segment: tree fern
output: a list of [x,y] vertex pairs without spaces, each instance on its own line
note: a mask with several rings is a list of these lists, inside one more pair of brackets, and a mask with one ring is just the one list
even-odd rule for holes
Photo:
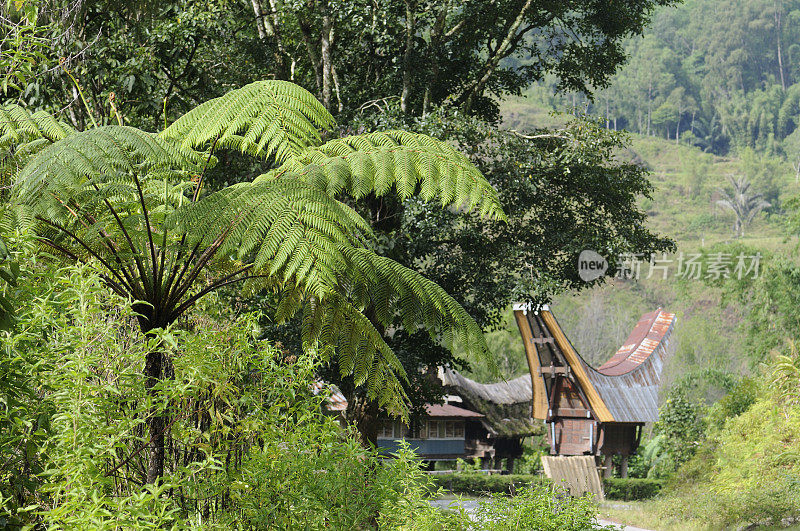
[[[18,206],[27,210],[23,218],[34,220],[41,241],[68,259],[99,265],[106,283],[118,293],[135,300],[143,331],[168,326],[206,293],[240,280],[279,294],[278,318],[285,320],[303,310],[303,341],[334,345],[340,369],[366,388],[369,396],[395,412],[404,412],[403,367],[384,339],[383,328],[399,323],[410,331],[424,328],[451,347],[489,363],[493,363],[478,325],[452,297],[421,275],[373,252],[376,242],[367,222],[336,197],[345,194],[357,198],[396,192],[402,200],[416,195],[452,207],[477,210],[485,216],[504,218],[495,191],[467,159],[447,144],[426,136],[399,131],[353,136],[321,144],[321,129],[333,127],[332,118],[309,93],[287,82],[267,81],[252,84],[197,107],[159,135],[121,126],[100,127],[75,133],[56,121],[15,108],[5,112],[15,119],[0,131],[11,150],[36,142],[39,147],[16,173],[14,192]],[[198,198],[198,181],[214,147],[226,147],[283,163],[279,169],[251,183],[241,183]],[[164,437],[153,423],[150,437]],[[161,378],[157,370],[147,377]]]

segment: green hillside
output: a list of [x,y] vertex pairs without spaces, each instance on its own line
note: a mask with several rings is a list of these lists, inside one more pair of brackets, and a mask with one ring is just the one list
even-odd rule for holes
[[[667,279],[660,278],[661,272],[638,281],[612,279],[603,286],[561,296],[553,302],[554,311],[576,346],[589,362],[600,365],[621,345],[641,314],[659,307],[675,312],[679,318],[674,337],[677,343],[676,355],[665,370],[666,386],[690,372],[711,368],[742,374],[748,372],[750,362],[743,327],[745,309],[734,302],[722,304],[722,290],[701,280],[677,281],[675,277],[678,257],[733,244],[760,250],[766,253],[792,250],[797,242],[786,237],[783,203],[800,190],[791,167],[787,162],[745,151],[743,156],[719,156],[704,152],[696,147],[656,137],[631,134],[629,149],[618,156],[634,160],[649,167],[654,188],[652,200],[643,199],[650,226],[658,232],[674,238],[678,247]],[[717,205],[721,189],[729,187],[729,175],[745,175],[763,189],[772,187],[778,191],[771,200],[774,206],[756,216],[741,238],[736,238],[733,231],[734,214]],[[509,128],[523,130],[563,123],[569,116],[554,114],[526,97],[510,98],[503,106],[504,125]],[[527,372],[521,342],[510,314],[505,329],[489,334],[490,345],[499,357],[506,378]],[[488,380],[492,377],[479,367],[473,373],[476,378]],[[647,277],[647,265],[642,263],[641,276]],[[707,400],[717,398],[711,388]]]

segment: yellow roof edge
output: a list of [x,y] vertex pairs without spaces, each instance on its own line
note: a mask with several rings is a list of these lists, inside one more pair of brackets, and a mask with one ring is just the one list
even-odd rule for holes
[[518,327],[521,333],[530,374],[532,386],[532,417],[541,420],[546,420],[548,411],[548,399],[543,379],[541,376],[537,376],[537,370],[540,366],[538,355],[532,340],[533,334],[529,323],[524,311],[516,308],[514,312]]
[[550,311],[546,310],[540,310],[540,314],[567,360],[573,373],[582,387],[591,406],[598,418],[602,422],[614,422],[614,419],[610,411],[589,379],[582,362],[576,351],[575,351],[558,324]]

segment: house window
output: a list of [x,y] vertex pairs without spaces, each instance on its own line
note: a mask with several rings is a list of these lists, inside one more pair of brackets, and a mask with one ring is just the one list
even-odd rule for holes
[[383,420],[378,431],[378,436],[379,438],[396,440],[405,437],[405,428],[400,421]]
[[464,437],[464,425],[463,421],[453,420],[443,421],[445,420],[429,420],[427,426],[427,438],[432,439],[452,439],[457,438],[459,439]]

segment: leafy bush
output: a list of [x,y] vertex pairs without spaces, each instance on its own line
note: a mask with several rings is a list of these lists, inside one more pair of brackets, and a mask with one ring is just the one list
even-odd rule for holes
[[436,510],[421,511],[409,528],[415,530],[447,530],[504,531],[510,529],[520,530],[565,531],[611,529],[597,523],[597,509],[590,495],[575,498],[550,485],[542,483],[534,483],[529,486],[521,486],[514,497],[496,493],[491,499],[481,501],[474,513],[470,514],[462,508],[455,506],[451,512],[440,512]]
[[437,486],[454,493],[477,495],[489,493],[512,493],[517,489],[533,485],[546,485],[550,483],[548,479],[541,476],[518,474],[505,475],[473,473],[438,474],[433,476],[434,481]]
[[712,406],[710,408],[706,419],[709,429],[722,429],[728,419],[736,417],[748,410],[755,403],[759,387],[759,383],[757,379],[744,377],[738,380],[734,383],[730,391]]
[[604,492],[607,499],[630,501],[648,499],[657,495],[661,490],[664,484],[663,480],[640,478],[607,478],[603,480]]
[[648,439],[640,444],[635,453],[629,458],[629,478],[644,478],[659,479],[664,477],[666,471],[663,464],[667,456],[662,448],[665,439],[664,435],[657,435]]
[[654,427],[654,434],[661,437],[660,448],[664,455],[664,458],[659,465],[666,472],[671,472],[690,459],[703,438],[705,434],[702,416],[703,407],[700,403],[690,400],[684,386],[676,385],[668,392],[666,401],[660,408],[659,420]]
[[[786,388],[769,381],[779,379],[780,359],[773,364],[774,374],[763,374],[758,385],[744,384],[727,408],[733,413],[741,411],[737,416],[730,416],[722,423],[711,424],[710,432],[693,457],[679,469],[675,477],[671,479],[659,504],[661,515],[678,520],[696,519],[713,528],[724,528],[741,525],[770,523],[777,524],[781,519],[800,516],[800,451],[800,406],[782,392]],[[798,375],[787,376],[783,383],[792,383],[792,390],[798,387]],[[747,405],[754,389],[755,395],[753,404]]]
[[[314,396],[310,391],[319,363],[312,352],[289,356],[258,336],[257,318],[246,315],[231,323],[196,315],[179,329],[159,331],[156,337],[142,338],[128,301],[107,295],[98,278],[83,269],[66,269],[48,278],[50,282],[19,317],[17,330],[0,336],[4,355],[1,367],[13,371],[9,378],[0,375],[0,397],[14,408],[0,408],[0,439],[5,465],[0,472],[0,520],[15,527],[31,524],[41,528],[92,529],[230,528],[234,527],[304,529],[372,527],[379,522],[400,527],[424,502],[431,485],[408,449],[401,450],[396,459],[386,462],[362,446],[333,419],[321,414],[324,396]],[[144,486],[148,460],[147,416],[155,399],[170,413],[165,476],[156,485]],[[147,393],[141,359],[155,344],[165,351],[172,373],[171,381],[163,383],[157,399]],[[25,353],[19,361],[14,352]],[[25,392],[14,391],[19,383]]]

